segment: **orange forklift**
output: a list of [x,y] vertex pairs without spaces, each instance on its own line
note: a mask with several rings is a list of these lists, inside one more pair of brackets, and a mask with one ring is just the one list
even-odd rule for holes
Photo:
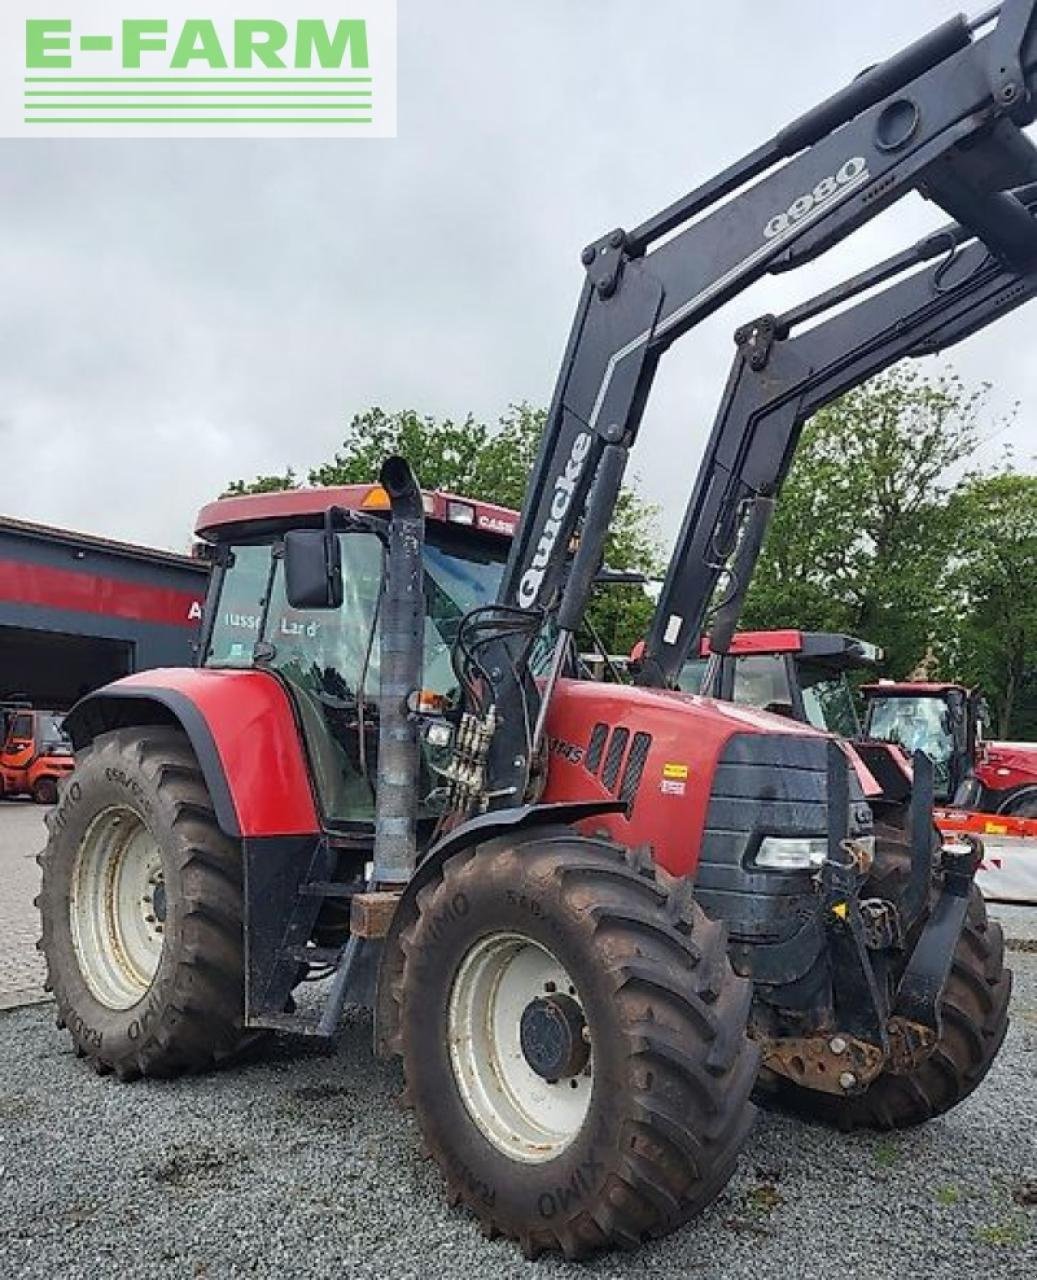
[[51,805],[57,802],[58,781],[71,772],[74,766],[71,744],[62,727],[63,715],[53,711],[35,709],[26,702],[10,701],[0,703],[0,800],[29,795],[37,803]]

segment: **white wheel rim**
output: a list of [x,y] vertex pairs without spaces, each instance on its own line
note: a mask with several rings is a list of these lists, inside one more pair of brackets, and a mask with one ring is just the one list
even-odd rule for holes
[[510,1158],[529,1163],[544,1163],[557,1157],[578,1135],[588,1114],[593,1084],[592,1058],[579,1074],[550,1083],[532,1070],[522,1050],[520,1036],[522,1013],[531,1002],[556,991],[581,1003],[573,980],[554,955],[538,943],[517,933],[498,933],[479,940],[466,954],[454,979],[448,1007],[448,1037],[453,1073],[467,1110],[485,1138]]
[[157,973],[162,954],[165,919],[165,891],[160,848],[138,815],[126,807],[113,807],[100,812],[91,822],[78,851],[72,878],[70,910],[72,940],[81,973],[92,994],[101,1003],[114,1010],[127,1010],[144,998]]

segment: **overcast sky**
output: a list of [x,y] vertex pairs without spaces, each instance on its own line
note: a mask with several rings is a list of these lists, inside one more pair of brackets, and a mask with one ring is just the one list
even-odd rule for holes
[[[370,405],[494,419],[511,401],[547,402],[582,279],[579,248],[616,224],[632,226],[758,143],[803,110],[954,12],[953,0],[901,0],[837,6],[829,0],[650,0],[400,1],[400,121],[397,141],[122,141],[0,142],[0,512],[183,550],[197,509],[233,478],[293,465],[300,471],[332,454],[348,416]],[[668,530],[677,524],[726,374],[735,324],[800,298],[906,244],[944,218],[913,196],[809,271],[760,283],[687,338],[665,361],[632,465],[645,495],[663,505]],[[1019,401],[1016,424],[983,451],[987,462],[1011,439],[1020,462],[1037,452],[1037,306],[976,337],[947,357],[968,380],[995,383],[994,414]]]

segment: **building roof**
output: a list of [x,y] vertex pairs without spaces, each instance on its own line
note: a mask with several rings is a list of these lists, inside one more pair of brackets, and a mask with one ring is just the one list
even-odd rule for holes
[[153,563],[157,562],[201,571],[207,568],[204,562],[190,555],[180,554],[138,544],[120,541],[101,536],[13,518],[0,515],[0,534],[7,533],[16,536],[52,542],[63,546],[104,552]]

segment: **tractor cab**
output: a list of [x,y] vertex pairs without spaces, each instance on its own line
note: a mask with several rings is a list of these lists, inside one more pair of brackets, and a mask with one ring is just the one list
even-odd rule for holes
[[953,683],[879,681],[862,687],[866,708],[864,731],[869,739],[901,746],[909,755],[920,749],[933,761],[935,798],[945,802],[966,801],[968,788],[973,781],[977,749],[987,715],[985,702],[978,691]]
[[845,738],[858,739],[862,733],[848,671],[875,665],[883,656],[878,648],[854,637],[834,633],[808,632],[793,629],[739,633],[734,636],[727,653],[713,656],[707,637],[701,640],[698,655],[685,663],[678,682],[683,691],[750,705],[803,722]]
[[[224,498],[202,509],[195,532],[210,546],[214,569],[203,625],[200,666],[212,670],[262,670],[278,678],[292,700],[313,769],[314,785],[325,826],[332,829],[373,822],[381,655],[380,611],[387,554],[379,526],[388,524],[390,500],[384,488],[372,484]],[[425,521],[424,550],[423,697],[450,700],[459,685],[450,659],[460,621],[468,610],[496,598],[516,519],[513,511],[439,492],[422,493]],[[294,531],[322,529],[331,511],[340,514],[334,531],[343,593],[340,608],[293,608],[287,586],[286,536]],[[426,800],[434,790],[435,760],[427,743],[422,791]]]

